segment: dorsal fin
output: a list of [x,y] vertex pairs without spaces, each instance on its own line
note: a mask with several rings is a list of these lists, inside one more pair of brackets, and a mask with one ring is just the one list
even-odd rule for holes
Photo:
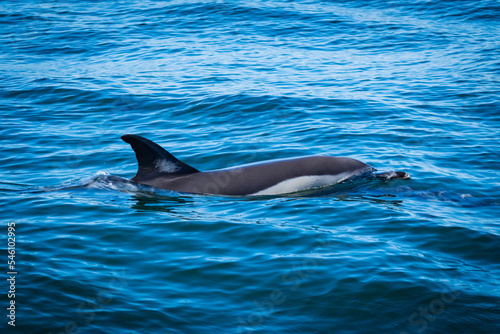
[[139,167],[136,176],[132,180],[136,182],[139,182],[163,176],[175,176],[200,172],[198,170],[180,161],[156,143],[137,135],[127,134],[121,137],[121,139],[130,144],[136,155]]

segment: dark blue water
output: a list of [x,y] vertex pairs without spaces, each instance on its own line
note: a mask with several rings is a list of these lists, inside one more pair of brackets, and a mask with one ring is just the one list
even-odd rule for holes
[[[0,187],[2,251],[1,333],[500,333],[500,3],[496,1],[316,1],[130,1],[0,1]],[[317,154],[354,157],[382,170],[406,170],[412,180],[358,182],[311,194],[258,198],[190,195],[111,182],[107,174],[131,179],[137,168],[134,152],[119,137],[126,133],[139,134],[158,142],[181,160],[203,171],[267,160]],[[15,257],[8,258],[8,224],[15,229]],[[6,308],[15,301],[15,323]]]

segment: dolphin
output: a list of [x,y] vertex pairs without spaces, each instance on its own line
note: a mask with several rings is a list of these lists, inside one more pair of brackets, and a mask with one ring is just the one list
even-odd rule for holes
[[174,191],[187,193],[242,196],[279,195],[328,186],[344,182],[358,176],[363,176],[385,180],[394,179],[408,179],[409,175],[404,172],[395,172],[375,173],[376,169],[358,160],[346,157],[316,156],[311,156],[271,161],[224,169],[202,172],[180,161],[156,143],[137,135],[126,134],[121,137],[123,141],[130,144],[136,155],[138,163],[138,171],[131,181],[141,184]]

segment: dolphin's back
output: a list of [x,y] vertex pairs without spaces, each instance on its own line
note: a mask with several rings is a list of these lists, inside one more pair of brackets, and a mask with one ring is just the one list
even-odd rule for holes
[[356,174],[373,169],[373,168],[355,159],[341,157],[314,156],[261,163],[242,167],[183,175],[175,178],[158,178],[152,185],[158,187],[182,192],[229,195],[239,196],[244,195],[273,195],[294,192],[312,188],[335,184]]
[[[254,165],[222,171],[228,175],[226,183],[221,183],[221,192],[242,195],[272,195],[288,193],[335,184],[371,167],[357,160],[343,157],[314,156],[261,163]],[[215,171],[210,173],[215,177],[219,176],[219,172]]]

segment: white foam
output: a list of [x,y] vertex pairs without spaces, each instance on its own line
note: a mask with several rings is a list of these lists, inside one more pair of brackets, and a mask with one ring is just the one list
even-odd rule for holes
[[348,178],[354,174],[351,172],[346,172],[335,175],[314,175],[302,176],[286,180],[251,195],[257,196],[264,195],[274,195],[290,193],[301,191],[313,188],[323,187],[336,184]]

